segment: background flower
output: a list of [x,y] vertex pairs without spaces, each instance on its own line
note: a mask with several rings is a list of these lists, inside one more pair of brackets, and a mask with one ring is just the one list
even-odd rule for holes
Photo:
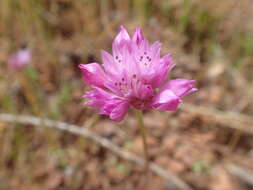
[[29,49],[23,49],[19,50],[11,55],[10,59],[9,59],[8,63],[10,66],[11,67],[15,69],[19,69],[22,68],[31,61],[31,53]]

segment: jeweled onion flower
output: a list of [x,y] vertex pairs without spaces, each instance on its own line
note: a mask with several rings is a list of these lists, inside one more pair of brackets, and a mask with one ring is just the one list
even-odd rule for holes
[[82,64],[79,66],[83,73],[83,78],[85,83],[91,86],[92,90],[87,92],[83,97],[89,99],[85,104],[92,107],[100,110],[100,114],[108,115],[113,121],[121,121],[127,113],[130,106],[142,110],[154,109],[159,110],[172,111],[176,110],[179,104],[183,102],[181,98],[197,90],[197,89],[193,87],[195,80],[180,79],[168,80],[168,74],[174,66],[171,55],[169,54],[161,57],[160,53],[161,47],[161,42],[155,42],[150,46],[148,40],[144,38],[143,34],[140,28],[137,27],[131,39],[125,28],[122,25],[118,34],[114,40],[112,46],[112,55],[102,50],[101,53],[103,62],[102,67],[99,63]]

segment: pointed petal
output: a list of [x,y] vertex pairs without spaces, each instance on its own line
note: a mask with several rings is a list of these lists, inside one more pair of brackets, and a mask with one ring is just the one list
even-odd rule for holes
[[139,68],[137,63],[132,55],[132,53],[127,50],[124,50],[122,56],[123,59],[122,64],[122,68],[123,68],[125,72],[124,74],[128,76],[130,78],[131,78],[133,74],[139,74]]
[[147,53],[149,49],[149,43],[146,39],[142,39],[144,40],[140,41],[139,48],[140,52],[145,53],[146,52]]
[[113,75],[109,80],[105,81],[105,87],[115,94],[122,95],[122,91],[121,93],[119,86],[119,82],[117,82],[122,80],[116,78],[116,77],[115,75],[115,79]]
[[154,97],[153,102],[153,106],[155,109],[164,110],[176,110],[177,108],[178,104],[182,102],[181,97],[185,96],[188,94],[197,90],[196,88],[192,88],[195,82],[194,80],[180,79],[174,79],[176,80],[171,80],[165,84],[158,94]]
[[103,63],[103,66],[106,72],[110,74],[113,74],[118,73],[118,68],[119,68],[116,63],[114,59],[111,54],[110,54],[107,52],[103,50],[101,50],[101,54]]
[[168,56],[164,56],[160,61],[158,61],[159,64],[154,65],[152,69],[153,72],[150,72],[148,76],[145,77],[149,82],[152,86],[153,88],[157,88],[165,81],[168,76],[169,72],[174,68],[175,64],[172,63],[172,59],[170,55],[166,55]]
[[100,114],[106,115],[110,115],[110,114],[115,107],[122,101],[118,99],[109,99],[104,105],[101,109],[100,112]]
[[136,28],[134,34],[132,38],[132,40],[136,45],[140,45],[140,43],[144,40],[144,36],[141,29],[140,28]]
[[130,39],[129,35],[126,29],[122,26],[120,26],[120,28],[119,32],[115,38],[114,42],[113,43],[119,44],[126,41],[129,41]]
[[120,30],[118,34],[115,38],[112,45],[113,57],[118,60],[122,60],[122,51],[125,49],[130,50],[130,44],[131,40],[128,33],[124,27],[122,26],[121,25]]
[[166,90],[161,90],[154,98],[153,100],[152,107],[155,109],[161,110],[174,111],[177,109],[178,104],[182,102],[182,100],[177,96],[173,93],[174,92],[168,89],[164,89]]
[[150,51],[149,49],[151,57],[153,62],[156,63],[156,60],[160,59],[160,52],[162,44],[159,42],[157,41],[150,46]]
[[189,95],[187,94],[193,93],[199,90],[197,88],[193,88],[191,89],[184,94],[184,96]]
[[110,114],[110,119],[111,119],[118,122],[122,121],[125,116],[126,115],[128,111],[129,103],[127,101],[123,101],[117,105],[112,111]]
[[175,93],[178,97],[182,97],[188,95],[188,94],[197,90],[196,88],[193,88],[194,83],[195,85],[195,80],[179,79],[173,79],[175,80],[171,80],[164,85],[163,89],[169,89]]
[[124,117],[126,114],[128,110],[129,105],[128,101],[117,98],[113,98],[113,99],[108,100],[105,104],[101,109],[100,114],[108,115],[110,118],[111,119],[115,121],[121,121]]
[[104,86],[104,81],[106,80],[106,76],[103,70],[100,66],[100,65],[96,63],[92,63],[90,64],[80,64],[79,67],[82,70],[83,74],[83,80],[88,84],[93,86],[102,87]]
[[116,96],[100,88],[96,87],[95,86],[94,90],[93,90],[86,92],[84,96],[82,97],[85,98],[89,99],[89,101],[85,102],[85,104],[94,108],[100,108],[100,109],[104,106],[107,101],[111,99],[116,98]]

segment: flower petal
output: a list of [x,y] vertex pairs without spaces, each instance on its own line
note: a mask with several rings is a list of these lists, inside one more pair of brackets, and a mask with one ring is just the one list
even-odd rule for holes
[[112,55],[107,52],[103,50],[101,50],[101,54],[103,63],[103,66],[107,74],[114,75],[119,73],[122,68],[120,63],[115,61]]
[[178,104],[182,102],[182,100],[177,96],[173,93],[174,92],[168,89],[166,89],[161,91],[154,97],[152,107],[155,109],[161,110],[174,111],[177,109]]
[[120,30],[118,34],[115,38],[112,45],[113,56],[116,60],[117,61],[122,61],[122,52],[125,50],[130,50],[130,44],[131,40],[128,33],[124,27],[122,26],[121,25]]
[[144,36],[141,29],[140,28],[136,28],[134,34],[132,38],[132,40],[137,46],[144,40]]
[[126,114],[128,110],[129,105],[128,101],[117,98],[113,98],[105,102],[104,106],[101,109],[100,114],[109,115],[110,119],[114,120],[115,121],[121,121],[124,117]]
[[116,97],[116,96],[100,88],[96,87],[95,86],[94,90],[93,90],[86,92],[86,93],[83,97],[83,98],[87,98],[90,100],[84,103],[87,105],[95,108],[100,108],[100,109],[104,106],[107,101]]
[[100,66],[100,65],[96,63],[92,63],[90,64],[80,64],[79,67],[82,70],[83,74],[83,80],[88,84],[93,86],[102,87],[104,86],[104,81],[106,80],[106,76],[103,70]]
[[129,103],[127,101],[123,101],[117,105],[112,111],[110,114],[110,119],[115,120],[113,121],[118,121],[118,122],[122,121],[125,116],[126,115],[128,111]]
[[18,59],[19,57],[19,61],[23,63],[23,64],[29,62],[31,59],[31,53],[29,49],[22,49],[24,50],[20,50],[17,54]]
[[152,96],[153,98],[153,93],[154,93],[151,85],[147,85],[141,84],[136,88],[136,97],[137,97],[141,100],[149,100]]
[[172,63],[172,59],[170,55],[167,55],[158,61],[159,64],[154,65],[152,71],[154,72],[150,72],[148,76],[146,76],[146,80],[148,80],[150,84],[151,84],[153,88],[158,88],[166,79],[169,73],[173,68],[176,65]]
[[31,53],[29,49],[24,49],[20,50],[13,54],[12,55],[9,60],[8,64],[15,69],[17,69],[21,68],[31,61]]
[[130,38],[128,33],[126,29],[122,26],[120,26],[120,30],[116,37],[115,38],[114,42],[113,43],[119,44],[126,41],[130,41]]
[[171,80],[164,85],[163,89],[169,89],[174,92],[175,95],[179,97],[182,97],[187,95],[192,92],[194,92],[198,89],[194,88],[193,87],[194,83],[195,85],[195,80],[179,79],[173,79],[175,80]]

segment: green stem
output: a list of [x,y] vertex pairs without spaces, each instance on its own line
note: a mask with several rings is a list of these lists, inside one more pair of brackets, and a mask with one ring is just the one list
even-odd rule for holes
[[149,167],[149,159],[148,148],[146,138],[146,131],[143,120],[143,115],[141,110],[135,110],[136,116],[138,120],[140,130],[142,137],[143,145],[144,149],[145,161],[146,161],[145,166],[145,171],[147,171]]

